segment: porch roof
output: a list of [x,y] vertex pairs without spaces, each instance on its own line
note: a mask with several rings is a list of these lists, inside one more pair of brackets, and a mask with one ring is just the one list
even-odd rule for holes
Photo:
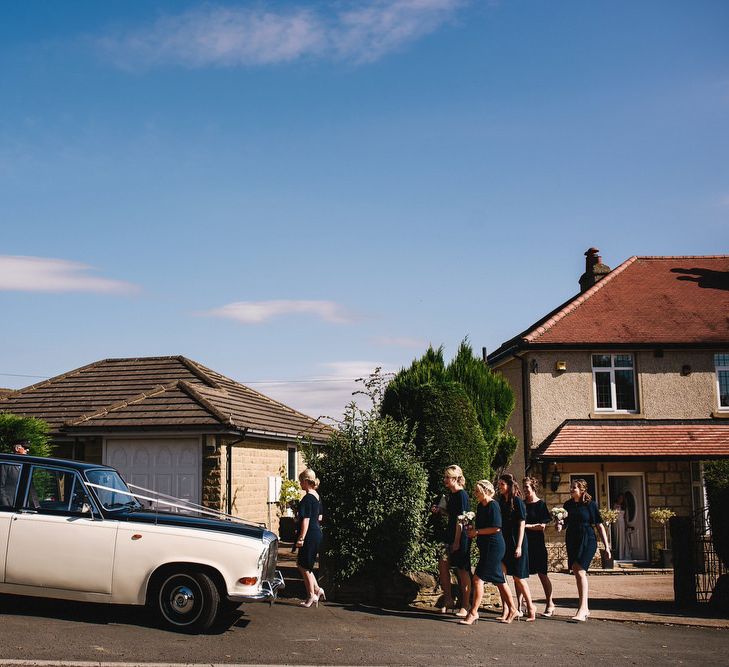
[[639,420],[627,423],[567,420],[535,451],[535,459],[543,461],[555,461],[663,459],[691,459],[695,460],[729,458],[729,424],[715,420],[665,421]]

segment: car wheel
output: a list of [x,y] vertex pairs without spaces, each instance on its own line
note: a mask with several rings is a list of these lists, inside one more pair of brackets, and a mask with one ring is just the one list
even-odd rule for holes
[[180,632],[203,632],[211,627],[217,617],[220,606],[220,594],[215,584],[209,576],[201,572],[173,572],[162,576],[156,591],[155,601],[158,614],[163,625]]

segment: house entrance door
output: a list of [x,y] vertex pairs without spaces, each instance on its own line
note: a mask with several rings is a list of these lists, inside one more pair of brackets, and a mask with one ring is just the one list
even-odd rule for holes
[[644,478],[642,473],[608,474],[609,498],[610,507],[619,511],[618,521],[610,526],[613,553],[616,560],[631,561],[648,561],[647,523]]

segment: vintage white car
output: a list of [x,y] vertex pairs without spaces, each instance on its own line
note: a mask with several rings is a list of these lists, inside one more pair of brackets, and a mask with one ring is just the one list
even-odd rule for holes
[[115,469],[105,466],[67,460],[0,454],[0,593],[151,607],[165,626],[184,632],[202,632],[209,628],[219,615],[247,600],[273,600],[285,582],[276,568],[278,537],[261,526],[229,517],[213,518],[200,511],[193,516],[167,504],[169,511],[145,509]]

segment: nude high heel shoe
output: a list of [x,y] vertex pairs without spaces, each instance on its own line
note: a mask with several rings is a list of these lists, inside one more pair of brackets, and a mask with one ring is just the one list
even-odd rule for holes
[[326,596],[325,591],[323,588],[319,588],[319,590],[317,596],[317,605],[318,607],[318,602],[322,600],[326,600]]
[[472,625],[476,624],[479,620],[479,615],[477,614],[468,613],[468,615],[463,619],[458,621],[458,624],[463,625]]
[[307,600],[300,603],[299,606],[308,608],[312,606],[312,604],[313,604],[318,607],[318,603],[319,599],[315,594],[314,596],[310,596]]

